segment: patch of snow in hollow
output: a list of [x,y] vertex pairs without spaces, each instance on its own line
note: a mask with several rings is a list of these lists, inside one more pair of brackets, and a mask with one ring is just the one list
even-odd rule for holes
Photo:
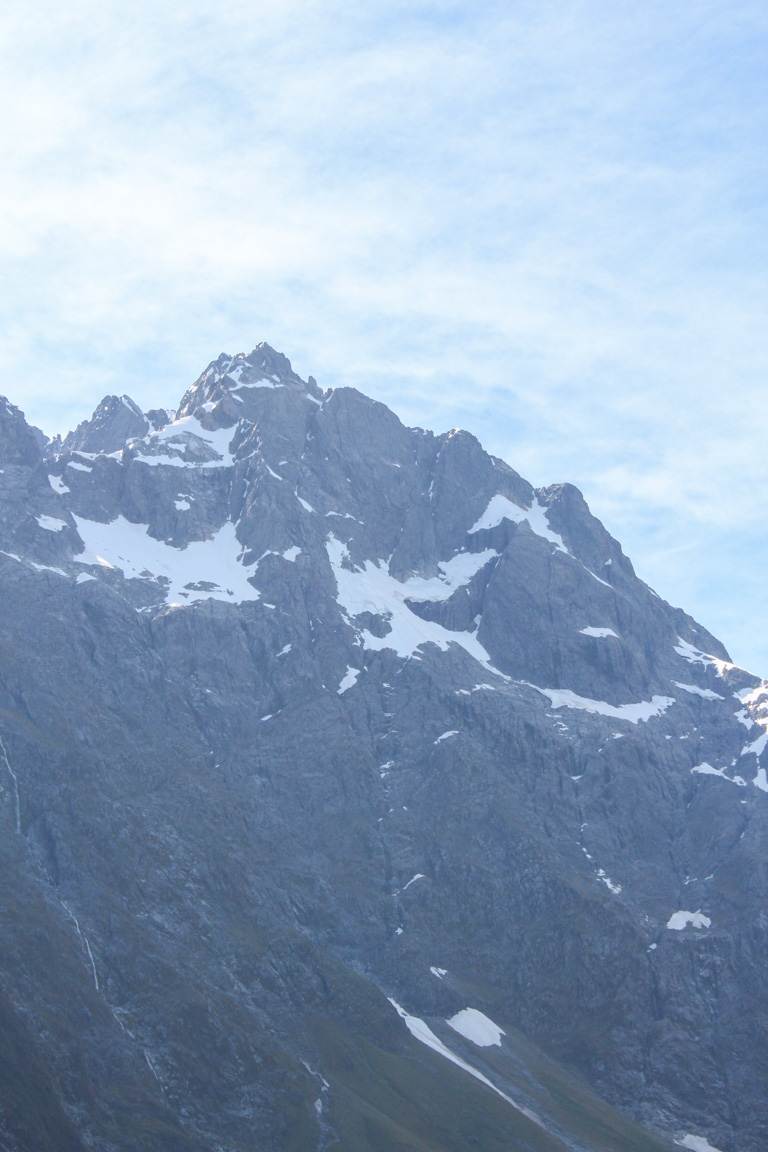
[[[423,594],[425,584],[444,587],[438,578],[427,581],[417,577],[402,582],[389,575],[385,562],[367,560],[362,568],[354,569],[348,566],[348,553],[345,545],[331,534],[326,540],[326,549],[337,584],[337,601],[350,619],[365,612],[386,617],[391,630],[381,638],[366,630],[361,632],[364,648],[371,650],[392,649],[401,657],[413,657],[422,645],[433,643],[445,651],[452,643],[462,648],[491,674],[509,682],[509,677],[492,666],[488,652],[478,641],[476,632],[454,632],[435,622],[423,619],[410,609],[406,601]],[[455,570],[447,563],[443,569],[455,576]]]
[[705,915],[699,910],[695,912],[681,910],[672,914],[666,925],[667,929],[681,931],[690,926],[697,929],[709,928],[711,925],[711,919]]
[[69,574],[57,567],[43,564],[34,561],[28,558],[23,558],[18,554],[6,551],[0,550],[0,554],[7,557],[24,566],[28,566],[37,571],[47,571],[69,579]]
[[[106,524],[75,516],[78,532],[84,543],[84,550],[74,561],[80,564],[97,564],[103,567],[121,569],[127,579],[139,578],[165,583],[166,602],[175,606],[211,599],[235,603],[258,600],[261,594],[249,583],[247,571],[240,561],[242,546],[232,522],[225,522],[209,540],[191,542],[184,548],[176,548],[149,535],[146,525],[133,523],[120,516]],[[210,583],[211,588],[190,588],[190,586]]]
[[484,690],[493,691],[497,690],[495,686],[490,684],[484,683],[478,683],[473,686],[472,692],[482,691]]
[[438,562],[439,575],[434,577],[411,576],[403,583],[407,590],[407,598],[415,602],[440,602],[449,599],[457,589],[470,583],[473,577],[493,559],[498,557],[499,553],[491,548],[478,553],[460,552],[449,560]]
[[689,1150],[689,1152],[721,1152],[704,1137],[698,1136],[691,1134],[686,1134],[682,1139],[674,1141],[677,1145]]
[[292,650],[292,644],[288,642],[275,656],[280,657],[288,653]]
[[357,680],[360,674],[360,669],[348,666],[337,690],[337,694],[343,694],[353,687]]
[[[237,428],[205,429],[195,415],[188,415],[175,420],[159,430],[151,433],[142,440],[134,442],[139,450],[134,459],[151,466],[171,466],[185,468],[219,468],[232,466],[234,461],[229,449]],[[186,460],[181,459],[187,448],[194,447],[201,444],[214,453],[217,459]],[[143,445],[149,452],[140,452]]]
[[314,513],[315,509],[304,499],[298,495],[299,494],[295,492],[296,498],[299,503],[306,511],[310,513]]
[[741,757],[752,754],[759,758],[762,754],[768,742],[768,732],[764,732],[752,742],[744,747],[740,754]]
[[240,392],[244,390],[259,389],[257,390],[284,388],[288,386],[266,377],[263,377],[252,382],[240,383],[236,391]]
[[601,715],[635,724],[649,720],[664,713],[666,709],[676,702],[673,698],[662,696],[653,696],[650,701],[643,701],[615,706],[606,702],[583,697],[567,689],[545,689],[524,681],[528,686],[548,698],[553,709],[565,707]]
[[277,473],[265,462],[266,469],[270,476],[281,482],[285,479]]
[[404,930],[402,926],[399,926],[395,931],[395,935],[397,936],[401,936],[403,934]]
[[57,533],[67,529],[67,523],[60,519],[44,514],[38,514],[35,518],[40,527],[47,531]]
[[63,481],[61,477],[55,475],[49,474],[48,479],[51,488],[57,493],[61,495],[69,493],[71,491]]
[[418,881],[426,878],[424,874],[416,873],[403,887],[400,891],[404,892],[412,885]]
[[733,664],[703,652],[687,641],[678,636],[674,651],[689,663],[694,664],[701,664],[706,667],[713,667],[721,678],[727,671],[735,668]]
[[78,461],[70,460],[66,464],[65,466],[74,470],[89,473],[93,471],[92,466],[86,465]]
[[442,980],[447,974],[447,969],[431,966],[429,970],[431,974],[437,978]]
[[295,562],[296,558],[302,553],[302,549],[296,545],[290,547],[281,553],[282,558],[290,562]]
[[706,762],[702,763],[691,768],[691,774],[710,775],[716,776],[729,782],[741,786],[747,785],[741,776],[736,776],[732,778],[727,775],[725,769],[715,767]]
[[191,504],[188,500],[184,499],[176,499],[174,502],[176,509],[180,511],[185,511],[191,509]]
[[601,867],[597,872],[597,878],[615,895],[620,894],[622,890],[622,885],[613,881],[605,872]]
[[763,681],[754,688],[746,688],[741,690],[735,694],[738,699],[749,708],[758,708],[761,704],[765,705],[765,699],[768,694],[768,683]]
[[352,520],[358,523],[362,524],[362,521],[348,513],[344,513],[332,510],[325,513],[325,517],[334,517]]
[[96,580],[96,577],[89,573],[79,573],[75,580],[76,584],[81,584]]
[[768,793],[768,775],[764,767],[760,767],[753,781],[754,786],[764,792]]
[[657,943],[654,942],[649,945],[648,950],[649,951],[655,951],[658,947]]
[[479,1047],[501,1046],[501,1038],[505,1035],[504,1031],[489,1018],[481,1012],[471,1007],[467,1007],[445,1021],[452,1029]]
[[432,743],[436,745],[442,742],[459,734],[459,730],[448,730],[435,739]]
[[708,700],[724,700],[724,697],[710,689],[704,689],[696,685],[672,681],[675,686],[690,694],[696,695]]
[[469,530],[469,535],[482,530],[497,527],[505,518],[517,524],[526,522],[533,533],[545,539],[564,552],[568,552],[561,537],[550,528],[546,506],[542,505],[536,496],[530,508],[526,509],[518,505],[507,497],[497,494],[492,497],[485,511]]
[[606,638],[610,637],[619,638],[618,634],[612,629],[608,627],[600,627],[588,626],[579,630],[580,634],[590,637],[599,638]]
[[743,708],[734,713],[736,720],[741,724],[748,729],[755,727],[755,721],[750,717],[746,708]]
[[534,1112],[519,1104],[499,1089],[481,1072],[457,1055],[440,1040],[422,1019],[408,1014],[391,996],[388,1000],[404,1023],[411,1035],[417,1040],[457,1066],[485,1085],[519,1112],[541,1127],[541,1120]]

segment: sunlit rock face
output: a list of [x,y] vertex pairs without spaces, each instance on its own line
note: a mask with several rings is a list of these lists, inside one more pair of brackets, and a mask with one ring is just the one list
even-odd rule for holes
[[768,1147],[766,921],[768,687],[731,663],[722,644],[640,581],[620,548],[569,484],[536,490],[463,430],[440,434],[404,427],[389,409],[352,389],[325,390],[296,376],[286,358],[263,343],[247,355],[220,355],[182,396],[177,411],[142,411],[127,397],[107,397],[76,431],[47,445],[7,400],[0,403],[0,1143],[9,1150],[400,1149],[665,1150],[676,1146],[759,1152]]

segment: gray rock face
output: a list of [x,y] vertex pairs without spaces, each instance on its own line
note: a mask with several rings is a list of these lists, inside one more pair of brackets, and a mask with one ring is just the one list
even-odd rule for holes
[[[145,435],[152,424],[129,396],[105,396],[89,420],[83,422],[64,439],[63,446],[65,450],[108,454],[122,449],[128,440]],[[154,411],[153,416],[157,419],[162,413]]]
[[537,490],[464,431],[439,435],[404,427],[387,408],[348,388],[325,392],[295,375],[287,359],[263,343],[248,355],[219,356],[183,396],[176,416],[113,398],[47,455],[17,410],[0,399],[0,1140],[7,1149],[370,1149],[662,1150],[677,1140],[730,1152],[761,1152],[768,1144],[765,950],[768,685],[732,665],[721,643],[643,584],[620,548],[569,484]]

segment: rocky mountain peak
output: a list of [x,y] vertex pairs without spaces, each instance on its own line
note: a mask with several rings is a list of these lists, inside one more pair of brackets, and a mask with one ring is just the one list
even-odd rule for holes
[[43,435],[28,425],[22,412],[5,397],[0,396],[0,467],[7,465],[16,465],[33,466],[41,460]]
[[208,365],[191,387],[183,395],[178,408],[178,418],[198,414],[201,409],[211,411],[219,406],[224,415],[233,419],[238,417],[237,405],[245,402],[249,391],[280,388],[319,402],[323,394],[312,377],[305,382],[293,370],[290,360],[265,342],[261,342],[248,354],[242,353],[232,356],[224,352]]
[[67,435],[62,444],[64,450],[91,453],[108,453],[120,450],[129,439],[144,436],[149,429],[150,423],[137,404],[127,395],[107,395],[102,400],[90,418],[80,423],[75,430]]

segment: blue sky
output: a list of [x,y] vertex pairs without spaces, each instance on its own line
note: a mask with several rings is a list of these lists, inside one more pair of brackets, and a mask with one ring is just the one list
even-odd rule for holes
[[768,8],[761,2],[555,0],[535,3],[269,0],[174,3],[6,0],[0,30],[3,177],[0,183],[0,388],[48,432],[73,426],[107,392],[128,392],[145,407],[174,403],[210,358],[268,340],[324,385],[352,384],[388,403],[407,421],[435,429],[464,426],[536,484],[574,481],[653,587],[720,635],[737,661],[768,676],[768,635],[762,577],[768,546],[760,511],[766,486],[768,179]]

